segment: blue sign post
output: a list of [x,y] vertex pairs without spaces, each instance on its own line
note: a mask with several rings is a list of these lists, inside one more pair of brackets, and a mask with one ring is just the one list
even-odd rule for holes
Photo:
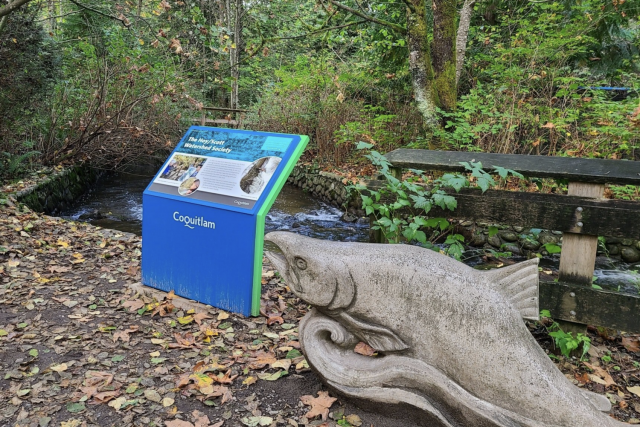
[[230,311],[255,316],[259,315],[260,302],[264,225],[265,217],[308,142],[308,136],[269,133],[193,126],[187,132],[143,194],[143,227],[142,284],[166,291],[174,290],[178,295]]

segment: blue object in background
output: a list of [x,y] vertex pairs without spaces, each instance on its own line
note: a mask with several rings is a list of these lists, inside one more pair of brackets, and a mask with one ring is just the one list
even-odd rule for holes
[[[195,126],[189,129],[143,194],[143,217],[142,284],[166,291],[174,290],[177,295],[244,315],[259,315],[261,287],[262,257],[265,216],[308,142],[308,137],[304,136],[201,127]],[[281,159],[260,192],[259,196],[242,193],[239,178],[248,179],[259,173],[265,174],[264,168],[255,167],[264,157]],[[170,162],[177,158],[182,162],[193,161],[189,168],[201,165],[201,170],[191,179],[181,180],[182,174],[177,172],[173,178],[166,174]],[[192,191],[193,179],[200,180],[199,187]]]

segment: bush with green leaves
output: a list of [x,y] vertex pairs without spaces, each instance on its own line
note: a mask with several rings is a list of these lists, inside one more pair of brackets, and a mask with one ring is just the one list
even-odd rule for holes
[[[500,3],[493,2],[492,13],[476,14],[470,32],[466,66],[456,110],[452,112],[441,112],[445,126],[434,133],[445,149],[493,152],[609,158],[637,158],[640,146],[640,128],[630,120],[638,102],[640,59],[640,29],[631,17],[637,14],[637,6],[631,6],[631,2],[603,2],[592,0],[577,2],[528,2],[510,0]],[[618,92],[598,89],[611,86],[624,87],[629,89]],[[490,4],[479,4],[478,9],[488,8]]]
[[[575,337],[574,337],[572,332],[564,332],[557,322],[553,321],[550,326],[546,327],[549,335],[553,340],[556,347],[559,348],[563,356],[570,358],[573,352],[580,349],[580,360],[583,360],[587,353],[591,345],[591,341],[589,337],[582,333],[577,333]],[[547,310],[542,310],[539,317],[551,319],[551,313]]]
[[[428,216],[434,207],[438,207],[444,211],[454,211],[458,205],[454,196],[447,192],[444,188],[452,188],[457,192],[472,185],[467,175],[458,173],[447,173],[434,180],[429,180],[423,171],[412,169],[412,176],[407,179],[399,179],[393,175],[388,160],[380,153],[371,149],[374,145],[361,142],[356,147],[360,150],[371,150],[365,156],[378,170],[378,175],[384,180],[380,188],[372,188],[362,184],[357,184],[348,188],[359,192],[365,213],[373,218],[372,228],[381,232],[384,239],[387,243],[416,242],[425,247],[438,251],[443,251],[457,259],[462,256],[464,236],[452,233],[453,228],[447,218]],[[474,179],[473,183],[484,192],[496,184],[492,176],[483,170],[481,162],[460,162]],[[510,174],[520,177],[523,175],[508,169],[493,166],[495,170],[503,179]],[[434,243],[439,240],[444,240],[442,249]]]
[[266,89],[259,101],[252,107],[256,112],[249,118],[255,128],[264,130],[309,135],[312,141],[308,151],[313,152],[317,159],[326,161],[334,165],[339,165],[349,158],[355,142],[364,139],[386,151],[403,145],[421,136],[421,117],[413,105],[399,102],[406,92],[390,93],[382,90],[380,77],[370,74],[370,65],[366,61],[341,63],[332,59],[326,52],[314,57],[300,55],[294,64],[275,71],[278,81]]

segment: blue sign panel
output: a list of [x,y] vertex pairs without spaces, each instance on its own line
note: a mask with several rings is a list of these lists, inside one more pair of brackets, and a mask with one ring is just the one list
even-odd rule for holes
[[142,281],[145,285],[167,291],[174,290],[177,295],[245,315],[259,315],[262,250],[265,216],[308,142],[308,137],[302,136],[193,126],[189,129],[143,194],[143,226]]

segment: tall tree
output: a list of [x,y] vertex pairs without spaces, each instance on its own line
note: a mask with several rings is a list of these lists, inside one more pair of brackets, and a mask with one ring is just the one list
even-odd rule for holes
[[411,72],[414,97],[427,129],[433,129],[441,124],[436,110],[451,111],[455,109],[457,94],[457,82],[465,52],[463,47],[456,49],[457,44],[466,42],[474,0],[467,0],[462,8],[460,21],[464,24],[456,30],[457,14],[456,2],[449,0],[404,0],[406,17],[406,26],[391,22],[376,15],[375,10],[355,0],[355,8],[336,0],[323,0],[329,13],[335,8],[346,13],[388,28],[404,38],[409,49],[409,65]]

